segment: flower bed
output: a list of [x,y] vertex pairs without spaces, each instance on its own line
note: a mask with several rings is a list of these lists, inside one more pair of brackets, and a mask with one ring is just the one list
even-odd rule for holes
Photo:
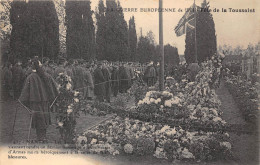
[[229,142],[229,136],[226,132],[226,134],[198,132],[191,132],[183,130],[181,127],[171,127],[167,125],[158,124],[125,118],[116,117],[99,125],[91,130],[85,132],[77,138],[77,145],[78,149],[85,153],[104,154],[111,154],[115,155],[120,154],[126,155],[130,154],[137,155],[152,155],[158,158],[162,158],[172,160],[178,159],[179,160],[210,160],[231,158],[231,145]]
[[236,103],[244,116],[246,121],[256,123],[259,115],[259,104],[258,106],[259,100],[257,91],[259,91],[259,83],[255,83],[255,85],[254,85],[249,81],[246,80],[239,76],[238,76],[231,75],[231,76],[226,78],[226,85],[229,91],[233,97]]

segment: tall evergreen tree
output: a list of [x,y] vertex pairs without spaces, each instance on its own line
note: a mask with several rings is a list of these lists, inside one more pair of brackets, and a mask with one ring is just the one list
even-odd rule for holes
[[10,42],[11,50],[15,57],[20,58],[26,59],[26,57],[34,57],[32,56],[47,57],[53,59],[57,57],[59,50],[59,24],[57,15],[53,1],[30,1],[27,3],[24,1],[14,1],[11,8],[10,13],[11,23],[14,28],[11,33],[11,40]]
[[105,36],[106,44],[106,54],[105,58],[108,60],[113,61],[127,61],[128,59],[128,53],[127,55],[128,49],[128,31],[127,24],[124,18],[124,15],[121,9],[120,11],[116,10],[122,8],[119,2],[117,3],[113,0],[108,0],[110,1],[106,1],[106,5],[107,9],[105,14],[106,20],[106,38]]
[[12,56],[10,60],[14,60],[16,58],[22,59],[21,58],[26,56],[29,50],[28,49],[28,38],[27,40],[28,34],[28,28],[27,28],[25,23],[26,21],[26,15],[27,5],[25,1],[17,0],[16,0],[12,2],[10,12],[10,24],[12,25],[12,29],[10,39],[10,44],[11,52]]
[[103,0],[100,0],[98,6],[98,12],[97,10],[95,14],[96,18],[97,31],[96,34],[96,58],[99,60],[104,60],[106,52],[105,53],[106,46],[106,42],[105,38],[106,34],[106,23],[105,12],[105,8]]
[[[203,12],[198,11],[196,15],[196,37],[197,43],[196,41],[197,49],[197,59],[199,63],[203,62],[204,61],[208,58],[209,58],[216,53],[217,49],[216,37],[215,32],[215,26],[213,18],[211,13],[209,12],[201,11]],[[187,63],[191,63],[195,61],[195,30],[193,30],[186,34],[186,41],[185,58]],[[204,0],[200,7],[203,9],[209,9],[209,3]]]
[[67,56],[70,58],[76,58],[85,59],[89,60],[94,58],[95,50],[95,41],[94,28],[92,16],[93,13],[92,13],[90,5],[90,1],[66,1],[66,5],[65,9],[66,13],[65,23],[66,21],[67,31],[66,40]]
[[146,36],[143,37],[142,35],[139,39],[139,40],[137,48],[137,55],[139,62],[144,63],[152,61],[158,61],[158,48],[153,44],[155,43],[152,31],[149,31]]
[[169,44],[168,44],[164,46],[164,50],[165,62],[168,66],[174,66],[178,65],[180,61],[178,51],[179,50],[175,47],[174,47]]
[[128,34],[129,42],[128,40],[129,44],[129,52],[130,58],[128,58],[132,61],[136,61],[137,59],[136,55],[137,43],[137,38],[136,29],[134,16],[132,16],[129,21],[129,29]]

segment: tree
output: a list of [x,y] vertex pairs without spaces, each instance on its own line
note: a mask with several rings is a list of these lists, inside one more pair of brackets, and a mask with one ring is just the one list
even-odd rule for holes
[[[210,12],[198,11],[196,15],[196,37],[197,43],[196,41],[197,51],[197,59],[199,63],[203,62],[204,61],[212,56],[217,53],[217,48],[215,30],[215,26],[213,18],[211,13]],[[186,41],[185,52],[185,58],[187,63],[191,63],[195,62],[195,57],[194,59],[195,53],[195,30],[192,30],[186,34],[186,38],[185,43]],[[200,7],[203,9],[209,9],[209,3],[204,0]]]
[[59,24],[57,15],[55,7],[53,1],[28,1],[28,2],[17,0],[12,3],[10,11],[10,22],[12,26],[12,29],[10,42],[11,52],[15,58],[26,59],[26,57],[31,57],[35,56],[44,57],[48,57],[52,59],[56,58],[59,52]]
[[132,61],[136,61],[137,60],[136,57],[137,59],[136,55],[137,43],[137,38],[136,29],[134,16],[132,16],[129,21],[129,29],[128,33],[129,43],[129,52],[130,58],[128,58]]
[[178,65],[180,61],[179,57],[178,50],[177,48],[172,46],[169,44],[168,44],[164,46],[164,51],[165,61],[165,65],[166,63],[168,67],[170,67]]
[[90,6],[90,1],[66,1],[66,5],[65,9],[66,13],[65,21],[67,29],[66,42],[67,54],[69,58],[76,58],[85,59],[89,60],[94,58],[95,54],[95,31],[93,23],[92,15],[93,13]]
[[96,58],[99,60],[104,60],[106,52],[105,53],[106,45],[106,26],[105,9],[103,0],[100,0],[98,5],[98,9],[95,13],[96,19],[97,32],[96,33]]
[[128,31],[127,24],[124,18],[124,15],[122,11],[122,8],[119,1],[116,4],[115,0],[108,0],[110,1],[106,1],[106,5],[107,9],[105,13],[106,21],[106,33],[105,42],[106,40],[105,59],[106,59],[110,61],[128,61]]
[[150,37],[155,35],[153,33],[152,31],[149,31],[145,37],[141,36],[139,39],[138,45],[137,48],[137,56],[140,63],[144,63],[156,60],[158,56],[156,56],[158,53],[158,47],[157,50],[154,44],[154,37]]

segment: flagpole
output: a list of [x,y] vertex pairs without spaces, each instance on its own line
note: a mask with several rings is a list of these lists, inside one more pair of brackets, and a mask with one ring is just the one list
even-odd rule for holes
[[195,63],[198,63],[197,58],[197,31],[196,28],[197,30],[196,25],[196,21],[197,17],[196,19],[197,9],[195,4],[195,0],[194,0],[195,14]]
[[[163,35],[163,12],[161,11],[159,11],[159,37],[160,53],[161,58],[160,63],[160,68],[159,83],[159,87],[160,91],[163,91],[164,89],[164,52]],[[159,9],[161,9],[162,11],[163,4],[162,0],[159,0]]]

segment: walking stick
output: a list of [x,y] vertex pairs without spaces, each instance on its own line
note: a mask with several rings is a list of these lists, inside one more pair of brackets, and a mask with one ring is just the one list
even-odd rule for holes
[[18,108],[19,107],[16,107],[15,116],[13,125],[12,130],[12,137],[13,139],[13,135],[15,126],[16,119]]

